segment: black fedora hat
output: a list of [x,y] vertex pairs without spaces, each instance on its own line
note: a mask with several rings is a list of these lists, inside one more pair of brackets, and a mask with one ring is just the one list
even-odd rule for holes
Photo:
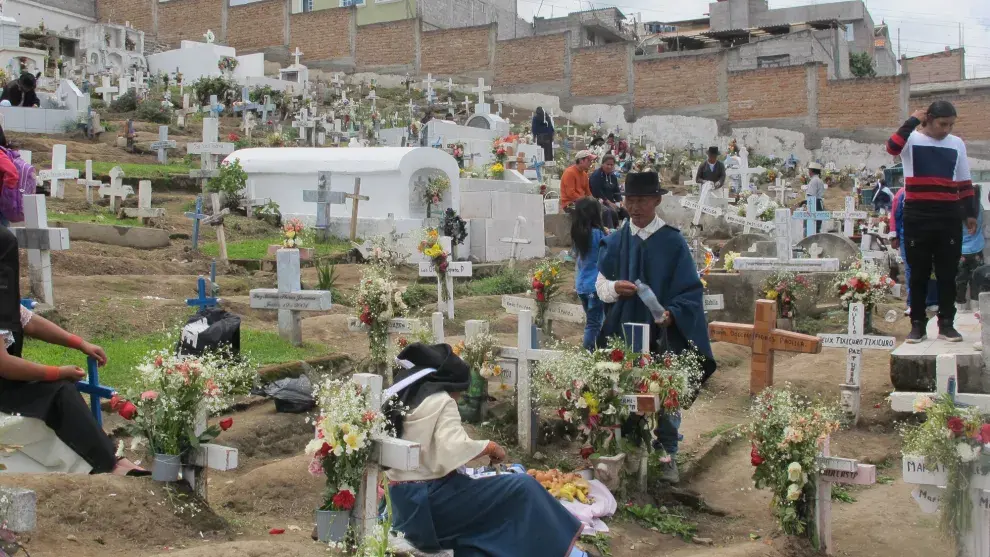
[[627,197],[642,196],[652,196],[667,195],[669,191],[661,187],[659,177],[656,172],[634,172],[628,174],[626,178],[624,195]]
[[716,156],[720,154],[719,148],[716,146],[710,146],[707,151],[708,156],[709,155],[716,155]]

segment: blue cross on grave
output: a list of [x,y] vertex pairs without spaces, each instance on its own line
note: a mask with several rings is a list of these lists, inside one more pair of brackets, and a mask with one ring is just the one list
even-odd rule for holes
[[599,128],[602,129],[603,129],[604,122],[605,123],[601,117],[596,122]]
[[194,220],[193,226],[192,245],[193,252],[198,250],[198,245],[200,222],[202,220],[208,218],[209,215],[203,214],[202,204],[203,204],[202,196],[198,195],[196,200],[195,211],[193,212],[185,212],[184,214],[186,217]]
[[250,99],[250,93],[248,87],[243,87],[241,93],[241,105],[234,107],[235,113],[251,110],[258,110],[263,107],[257,103],[253,103]]
[[208,308],[217,306],[219,302],[219,299],[212,296],[207,296],[206,287],[206,279],[199,275],[197,283],[198,298],[191,298],[186,300],[187,306],[194,307],[199,307],[198,311],[202,311]]
[[219,103],[217,95],[210,95],[210,104],[204,108],[209,112],[211,117],[215,118],[219,118],[222,113],[224,109],[223,105]]
[[830,211],[816,211],[818,197],[807,196],[807,206],[805,211],[795,211],[792,215],[793,220],[802,220],[806,221],[806,237],[817,233],[816,221],[821,221],[830,220],[832,217]]
[[82,394],[86,394],[90,395],[90,402],[91,410],[98,425],[102,427],[103,421],[100,400],[111,398],[116,392],[112,389],[100,384],[99,379],[98,365],[95,358],[89,357],[87,360],[87,368],[88,380],[75,382],[76,388]]

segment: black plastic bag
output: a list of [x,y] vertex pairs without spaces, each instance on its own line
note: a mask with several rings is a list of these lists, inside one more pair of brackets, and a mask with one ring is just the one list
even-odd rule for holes
[[970,295],[971,299],[978,301],[979,294],[985,292],[990,292],[990,265],[984,265],[975,269],[972,275],[970,287]]
[[191,317],[183,328],[176,352],[180,355],[201,356],[206,353],[227,349],[233,357],[238,357],[240,350],[240,330],[241,320],[239,316],[217,308],[204,308]]
[[267,384],[259,389],[255,389],[252,393],[257,396],[264,396],[274,399],[276,411],[283,413],[303,413],[315,408],[315,400],[312,395],[313,389],[312,384],[306,374],[293,378],[283,378]]

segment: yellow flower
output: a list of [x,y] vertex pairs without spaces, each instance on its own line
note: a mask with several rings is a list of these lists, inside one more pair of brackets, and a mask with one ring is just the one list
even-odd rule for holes
[[551,281],[549,280],[547,280],[543,282],[543,283],[545,287],[549,287],[551,285]]
[[339,426],[340,431],[345,435],[349,433],[351,428],[350,424],[346,423],[344,423]]
[[551,272],[552,277],[556,277],[558,275],[559,271],[557,268],[553,268],[552,267]]
[[460,357],[461,354],[464,348],[464,342],[462,341],[452,347],[452,351],[456,356]]
[[493,376],[498,377],[502,374],[502,369],[500,365],[496,365],[492,368],[492,372]]
[[536,271],[535,275],[534,273],[534,278],[537,280],[542,282],[542,271]]
[[425,250],[424,249],[424,253],[427,257],[434,258],[440,256],[443,252],[442,247],[438,244],[434,244]]
[[706,280],[702,278],[701,281],[703,285],[703,288],[707,289],[708,287],[707,281]]
[[344,436],[344,441],[349,451],[355,451],[360,449],[363,443],[364,439],[364,434],[354,431]]
[[588,392],[583,395],[584,400],[587,402],[589,413],[592,416],[598,415],[599,402],[592,393]]
[[296,236],[296,232],[293,230],[287,230],[285,234],[287,238],[291,239],[295,237]]
[[766,293],[766,298],[770,300],[776,300],[778,296],[778,292],[775,290],[768,290]]

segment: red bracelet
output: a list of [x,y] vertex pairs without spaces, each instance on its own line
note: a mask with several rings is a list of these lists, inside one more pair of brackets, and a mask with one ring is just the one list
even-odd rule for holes
[[59,368],[56,366],[45,366],[45,370],[44,381],[49,382],[54,382],[59,380]]
[[67,346],[73,349],[78,350],[83,346],[84,342],[82,338],[76,335],[70,335],[69,337]]

